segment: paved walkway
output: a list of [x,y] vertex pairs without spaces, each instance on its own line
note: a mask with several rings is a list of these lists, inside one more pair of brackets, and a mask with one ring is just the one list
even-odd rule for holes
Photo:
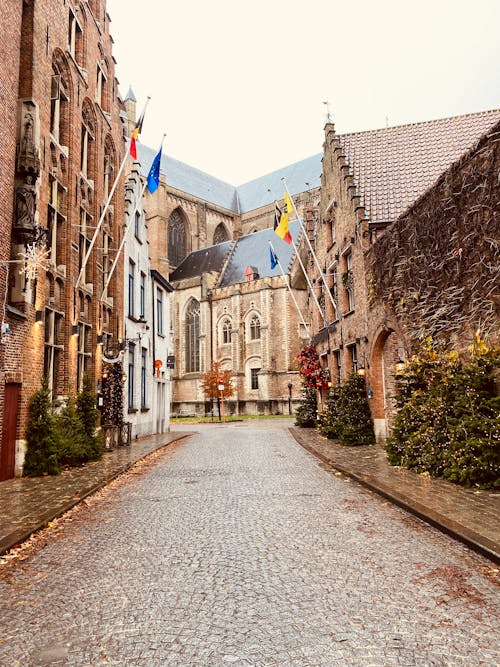
[[[292,426],[293,420],[286,420],[293,436],[303,447],[333,468],[345,474],[490,558],[500,564],[500,493],[481,490],[468,490],[442,480],[431,479],[410,471],[389,466],[381,447],[344,447],[323,437],[313,429],[300,429]],[[175,425],[171,432],[160,436],[150,436],[133,442],[130,447],[121,447],[105,454],[101,461],[88,464],[82,468],[65,471],[58,477],[24,478],[0,482],[0,555],[27,538],[31,534],[127,469],[148,454],[173,441],[191,435],[197,424]],[[213,428],[221,428],[217,423]],[[282,418],[280,424],[286,424]]]

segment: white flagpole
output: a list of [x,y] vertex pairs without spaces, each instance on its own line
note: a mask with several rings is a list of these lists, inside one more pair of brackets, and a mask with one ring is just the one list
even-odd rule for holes
[[[109,285],[112,276],[118,262],[119,257],[124,246],[127,234],[129,230],[132,226],[132,222],[136,213],[138,210],[139,204],[142,200],[148,184],[147,176],[145,182],[141,190],[139,197],[136,199],[134,209],[130,217],[129,225],[126,228],[120,245],[117,252],[101,294],[100,300],[102,301],[105,292]],[[161,145],[159,150],[161,150],[163,146],[163,142],[165,138],[166,134],[164,134],[162,140]],[[154,155],[156,157],[158,153]]]
[[127,235],[129,230],[133,225],[133,220],[136,213],[138,209],[138,203],[142,198],[144,194],[145,190],[147,186],[147,180],[143,186],[130,218],[128,226],[125,229],[122,240],[118,249],[114,260],[109,272],[104,286],[101,295],[100,300],[102,301],[105,293],[109,285],[110,281],[115,269],[119,259],[122,250],[124,246]]
[[280,179],[283,181],[286,193],[288,194],[288,197],[292,204],[297,220],[298,220],[304,234],[310,250],[315,262],[326,291],[334,308],[337,320],[339,317],[337,306],[334,300],[329,287],[326,282],[326,280],[316,255],[313,249],[308,236],[307,231],[304,226],[301,219],[298,214],[294,201],[289,192],[287,187],[285,178],[283,177]]
[[298,260],[303,272],[310,291],[312,295],[321,317],[324,322],[325,320],[324,313],[322,311],[318,301],[306,270],[301,259],[298,249],[290,233],[291,242],[296,254]]
[[302,324],[304,327],[308,338],[310,338],[309,328],[305,321],[294,295],[290,284],[289,277],[284,271],[280,261],[275,251],[271,241],[269,239],[269,244],[272,251],[283,276],[285,278],[285,282],[298,313]]
[[[75,284],[75,290],[77,289],[81,281],[92,250],[97,239],[101,227],[110,204],[119,180],[123,171],[129,155],[129,149],[127,149],[112,187],[107,200],[100,217],[90,244],[85,255],[80,272]],[[143,118],[150,99],[150,97],[148,97],[145,104],[144,109],[141,115]]]

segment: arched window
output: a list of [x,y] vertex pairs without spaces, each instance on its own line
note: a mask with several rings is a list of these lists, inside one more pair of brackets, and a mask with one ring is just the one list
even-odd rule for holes
[[185,324],[186,373],[199,372],[200,370],[200,305],[198,301],[192,299],[186,311]]
[[168,257],[171,269],[177,267],[187,255],[187,238],[186,223],[184,217],[179,209],[175,209],[170,216],[168,222]]
[[221,328],[222,338],[222,344],[227,344],[231,343],[231,322],[229,319],[225,319],[222,324],[222,330]]
[[260,319],[257,315],[253,315],[250,321],[250,340],[255,340],[260,339],[261,335],[260,330]]
[[229,236],[226,228],[223,223],[219,223],[215,230],[213,240],[214,245],[225,242],[225,241],[229,240]]

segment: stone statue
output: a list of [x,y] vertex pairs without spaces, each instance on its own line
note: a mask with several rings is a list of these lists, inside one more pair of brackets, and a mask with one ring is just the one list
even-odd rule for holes
[[33,229],[35,224],[36,194],[35,186],[32,183],[32,177],[28,175],[25,183],[17,187],[16,190],[15,215],[16,215],[15,224],[16,227],[24,229]]

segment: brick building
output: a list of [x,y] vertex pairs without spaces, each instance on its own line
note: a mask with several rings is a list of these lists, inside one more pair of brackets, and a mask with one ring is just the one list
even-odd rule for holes
[[[316,249],[326,282],[326,287],[313,266],[311,271],[318,297],[327,305],[323,319],[311,310],[315,333],[313,341],[325,367],[329,368],[334,382],[342,381],[350,371],[365,372],[376,433],[379,439],[385,438],[393,407],[395,366],[412,350],[408,329],[394,307],[388,308],[387,301],[397,285],[390,280],[385,283],[384,298],[378,298],[374,282],[373,257],[386,257],[394,278],[403,262],[418,262],[421,272],[428,275],[435,255],[454,238],[456,223],[453,215],[440,225],[441,241],[423,251],[417,244],[413,245],[414,257],[404,257],[400,229],[413,225],[415,217],[407,214],[415,202],[435,187],[442,174],[499,121],[500,111],[490,111],[434,121],[338,136],[332,123],[326,124],[319,222],[315,236]],[[391,237],[392,244],[383,246],[383,255],[377,254],[377,243],[393,226],[400,231]],[[442,207],[428,216],[427,225],[434,225],[447,214]],[[455,272],[450,287],[456,287],[460,280],[460,273]],[[478,187],[474,196],[478,205],[483,190]],[[330,304],[326,289],[333,295],[336,308]],[[486,175],[479,170],[478,184]],[[436,295],[443,306],[445,295]],[[469,329],[480,324],[469,321]]]
[[[103,208],[125,153],[119,100],[105,1],[26,0],[8,4],[9,38],[1,48],[13,51],[2,59],[2,82],[10,86],[8,114],[9,141],[15,141],[16,157],[13,162],[12,145],[1,174],[10,184],[3,209],[2,254],[11,260],[6,299],[4,322],[9,328],[2,341],[3,363],[2,387],[9,397],[3,413],[2,459],[10,462],[2,474],[5,478],[22,469],[23,440],[28,400],[45,375],[55,404],[61,404],[81,388],[84,374],[89,374],[96,383],[100,372],[100,341],[121,336],[122,322],[121,266],[110,286],[107,300],[100,299],[107,269],[108,251],[119,242],[123,217],[123,184],[119,184],[108,211]],[[86,266],[84,261],[99,220],[100,232]],[[13,103],[16,108],[16,124],[12,125]]]

